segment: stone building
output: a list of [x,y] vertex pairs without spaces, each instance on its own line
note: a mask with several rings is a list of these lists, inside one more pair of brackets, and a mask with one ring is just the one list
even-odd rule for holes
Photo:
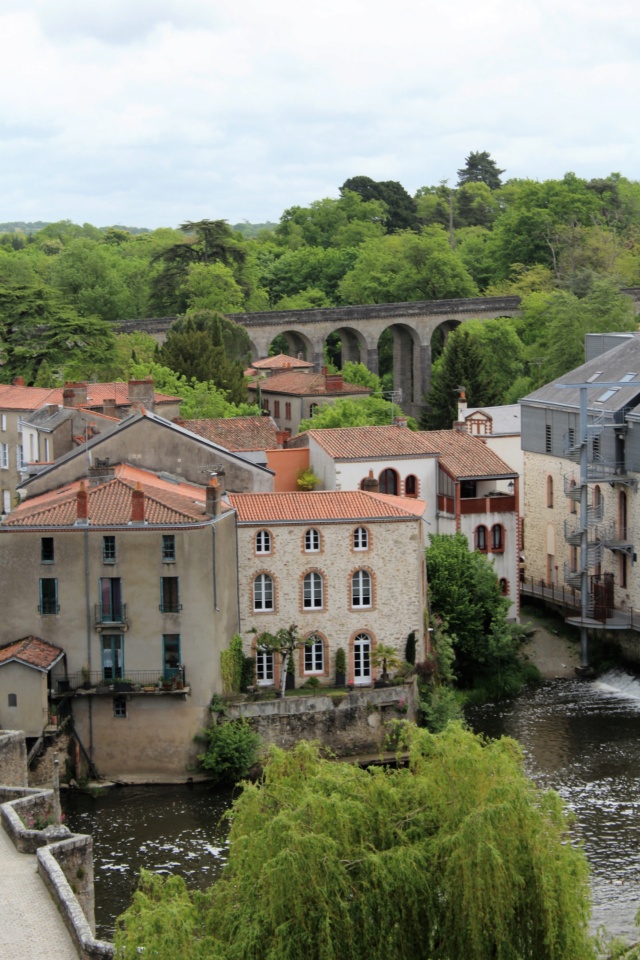
[[370,396],[371,390],[365,387],[344,382],[341,373],[327,375],[324,367],[322,373],[301,369],[277,371],[267,378],[255,380],[248,385],[250,402],[260,404],[266,413],[271,415],[281,430],[289,430],[293,434],[297,433],[301,421],[312,417],[314,409],[324,403],[332,403],[337,399],[349,398],[356,399]]
[[313,638],[313,643],[300,648],[296,664],[297,685],[314,675],[324,685],[334,684],[336,651],[342,647],[347,657],[347,681],[355,685],[370,685],[377,675],[370,658],[378,642],[393,646],[403,660],[409,634],[415,633],[419,660],[425,657],[424,613],[426,601],[423,504],[419,501],[357,491],[256,494],[229,494],[229,501],[238,513],[240,618],[247,651],[255,655],[257,683],[265,685],[279,684],[277,657],[257,649],[250,629],[272,632],[296,623],[303,638]]

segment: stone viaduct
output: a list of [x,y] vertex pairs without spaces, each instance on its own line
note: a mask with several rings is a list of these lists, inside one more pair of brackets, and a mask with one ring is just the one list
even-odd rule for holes
[[[374,372],[378,373],[378,341],[384,331],[390,329],[393,339],[393,362],[394,388],[402,388],[402,408],[409,414],[419,416],[431,378],[431,340],[436,329],[441,328],[445,336],[458,325],[472,319],[486,319],[515,315],[519,312],[520,296],[505,296],[336,307],[238,314],[228,314],[229,318],[244,326],[250,334],[254,359],[267,356],[270,343],[277,334],[285,334],[291,355],[301,353],[320,367],[323,362],[323,347],[328,336],[335,333],[342,340],[342,362],[360,361]],[[175,317],[125,321],[119,325],[123,333],[137,330],[149,333],[162,342]],[[635,298],[637,310],[640,304],[640,287],[623,291]]]

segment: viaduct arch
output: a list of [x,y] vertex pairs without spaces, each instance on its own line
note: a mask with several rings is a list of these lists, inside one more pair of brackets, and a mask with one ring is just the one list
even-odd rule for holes
[[[428,391],[431,379],[431,340],[435,330],[442,326],[445,333],[462,323],[474,319],[486,319],[518,315],[521,297],[505,296],[336,307],[252,313],[228,314],[229,318],[245,327],[250,336],[255,359],[266,356],[274,336],[285,334],[292,355],[302,350],[308,359],[321,367],[325,340],[331,334],[337,333],[342,341],[342,361],[361,361],[373,372],[378,373],[378,339],[390,327],[393,338],[393,360],[394,386],[402,388],[402,406],[406,413],[417,416],[421,413],[424,394]],[[161,342],[176,317],[130,320],[120,324],[121,332],[142,331],[149,333]],[[636,309],[640,311],[640,288],[631,288],[623,291],[634,298]]]

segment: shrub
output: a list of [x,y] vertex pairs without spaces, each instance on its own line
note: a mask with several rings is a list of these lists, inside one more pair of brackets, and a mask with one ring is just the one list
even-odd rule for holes
[[335,664],[335,668],[337,673],[346,674],[346,655],[344,649],[339,648],[336,652]]
[[242,638],[236,633],[232,638],[228,650],[221,651],[221,670],[224,693],[239,693],[242,687],[242,678],[244,661],[244,657],[242,647]]
[[253,730],[249,721],[244,718],[217,725],[212,724],[203,732],[208,744],[206,752],[197,756],[201,766],[210,773],[214,780],[234,783],[243,778],[257,761],[261,738]]
[[314,676],[310,676],[306,681],[303,686],[307,688],[317,688],[320,686],[320,682],[318,678]]
[[253,687],[255,680],[255,661],[253,657],[249,656],[243,657],[242,672],[241,689],[245,690],[249,687]]

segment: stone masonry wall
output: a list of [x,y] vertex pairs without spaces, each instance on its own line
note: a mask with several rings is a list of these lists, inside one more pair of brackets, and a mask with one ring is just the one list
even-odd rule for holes
[[0,784],[15,787],[24,787],[28,786],[27,769],[27,755],[24,734],[17,731],[0,731]]

